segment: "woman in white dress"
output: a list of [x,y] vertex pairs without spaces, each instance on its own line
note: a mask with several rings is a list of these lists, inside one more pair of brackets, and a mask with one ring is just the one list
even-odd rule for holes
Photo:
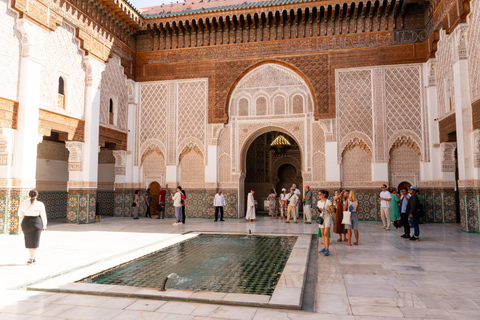
[[254,195],[255,191],[252,189],[248,195],[247,201],[247,205],[246,218],[249,222],[254,221],[255,221],[256,217],[255,210],[255,204]]
[[25,199],[21,204],[18,211],[19,219],[22,219],[21,225],[25,240],[25,247],[29,250],[30,258],[27,263],[28,266],[36,263],[36,259],[35,257],[36,251],[39,246],[41,232],[47,228],[47,218],[44,204],[36,199],[38,196],[38,190],[30,190],[29,195],[30,199]]
[[319,253],[324,253],[325,257],[326,256],[330,255],[329,248],[329,235],[330,229],[334,227],[332,215],[335,211],[332,202],[328,198],[329,192],[326,190],[322,190],[318,193],[319,199],[317,203],[317,209],[322,217],[323,217],[324,221],[322,225],[320,225],[322,237],[322,243],[324,247]]

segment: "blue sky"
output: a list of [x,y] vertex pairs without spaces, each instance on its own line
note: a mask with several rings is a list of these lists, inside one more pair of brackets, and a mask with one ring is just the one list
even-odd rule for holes
[[167,3],[168,4],[174,2],[176,2],[176,0],[129,0],[129,2],[133,4],[136,8],[140,8],[152,6],[159,5]]

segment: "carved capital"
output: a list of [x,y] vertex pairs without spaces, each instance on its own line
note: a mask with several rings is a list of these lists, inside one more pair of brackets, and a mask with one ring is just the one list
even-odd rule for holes
[[113,155],[115,159],[115,174],[118,175],[125,175],[126,171],[126,161],[127,151],[123,150],[114,150],[113,153]]
[[436,80],[437,64],[436,60],[432,59],[427,62],[427,67],[428,77],[427,79],[428,87],[431,87],[436,86]]
[[442,162],[441,160],[442,168],[442,172],[455,172],[455,157],[456,143],[454,142],[443,142],[442,144],[441,142],[441,146]]
[[75,141],[67,141],[66,144],[66,148],[67,148],[69,152],[68,169],[70,171],[82,171],[83,169],[82,163],[83,161],[83,151],[84,143]]
[[462,60],[466,60],[468,56],[467,50],[468,26],[467,24],[459,24],[456,28],[454,32],[455,48],[454,57],[454,61]]

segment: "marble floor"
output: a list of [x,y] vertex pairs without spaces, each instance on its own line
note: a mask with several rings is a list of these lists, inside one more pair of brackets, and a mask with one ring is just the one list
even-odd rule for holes
[[360,246],[348,247],[333,234],[330,256],[317,255],[317,279],[315,289],[309,294],[314,301],[314,312],[280,310],[272,309],[183,302],[29,291],[25,288],[107,262],[140,252],[151,251],[160,246],[177,241],[187,232],[199,232],[270,233],[317,234],[317,225],[289,224],[263,217],[254,223],[247,223],[243,220],[228,220],[222,223],[204,219],[187,219],[187,225],[172,226],[173,219],[160,220],[117,218],[108,218],[97,224],[85,225],[56,224],[42,234],[41,248],[38,253],[38,263],[34,266],[26,266],[27,255],[21,235],[0,235],[0,319],[208,319],[396,319],[480,319],[480,235],[463,233],[457,225],[431,224],[421,225],[421,241],[417,242],[401,239],[399,230],[383,231],[379,222],[360,222]]

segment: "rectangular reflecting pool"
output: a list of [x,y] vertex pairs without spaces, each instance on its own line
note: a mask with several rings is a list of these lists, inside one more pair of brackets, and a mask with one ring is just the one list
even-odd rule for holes
[[297,238],[284,236],[273,237],[259,236],[211,235],[200,235],[196,237],[163,250],[157,251],[137,259],[83,279],[78,282],[157,288],[160,288],[166,276],[175,272],[179,278],[168,279],[167,288],[187,290],[234,293],[272,295],[283,271]]

